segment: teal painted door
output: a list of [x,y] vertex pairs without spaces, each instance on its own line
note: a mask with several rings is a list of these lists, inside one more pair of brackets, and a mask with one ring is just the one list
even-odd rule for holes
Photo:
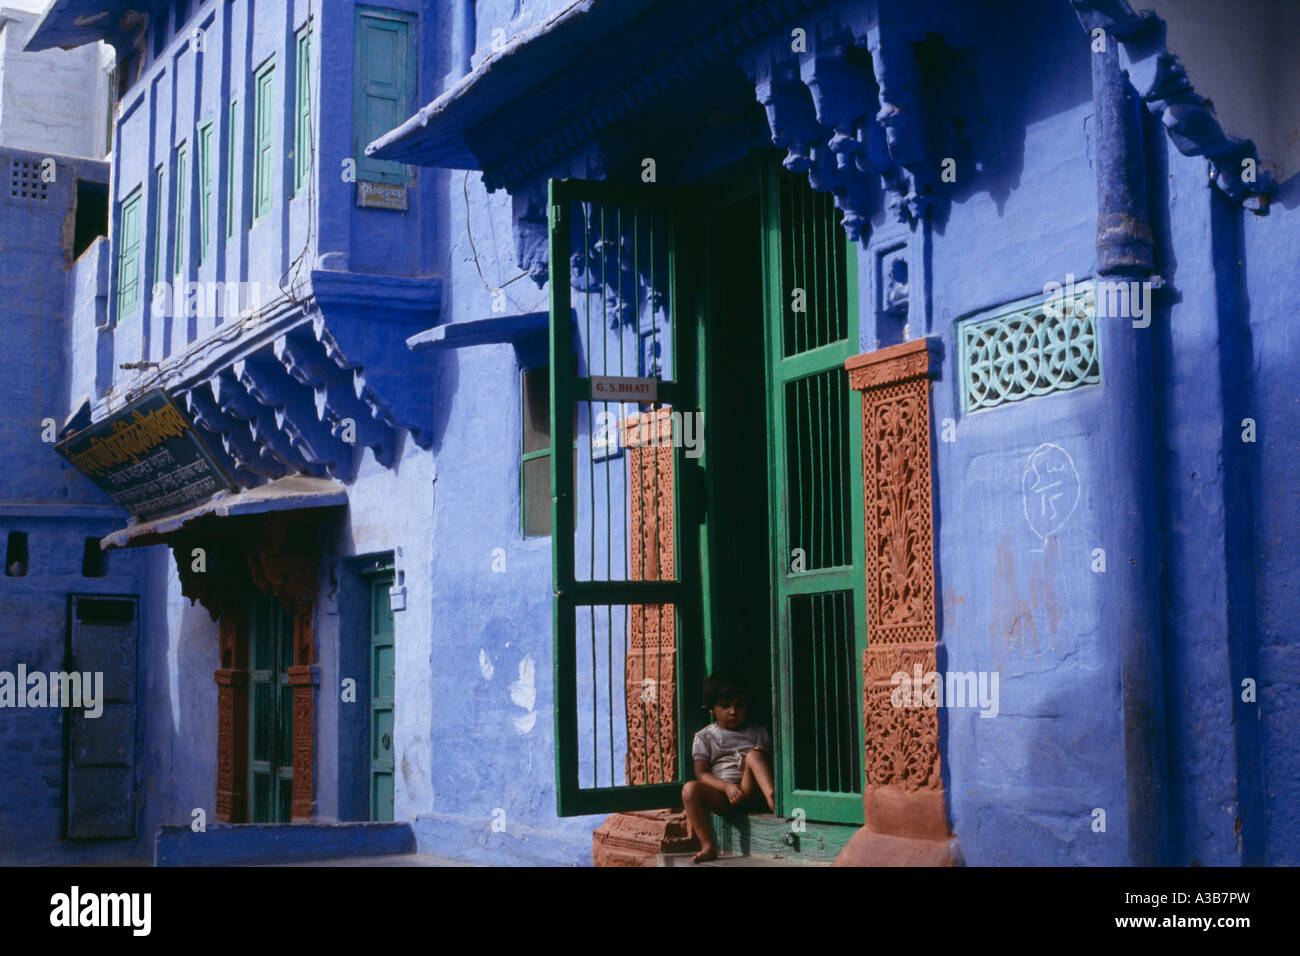
[[377,159],[365,155],[365,146],[399,125],[412,113],[412,100],[416,84],[416,61],[413,49],[415,19],[408,14],[368,7],[357,7],[355,26],[353,126],[354,132],[354,155],[357,159],[357,177],[360,181],[397,184],[410,181],[408,167],[403,163]]
[[389,821],[394,820],[393,735],[395,668],[394,615],[390,608],[389,589],[394,582],[391,570],[370,578],[370,820]]
[[287,670],[293,663],[293,615],[277,598],[256,591],[252,594],[250,614],[249,772],[250,822],[290,822],[293,773],[292,759],[293,723],[292,688],[289,684]]
[[773,559],[775,653],[773,679],[779,736],[778,811],[788,815],[801,808],[810,820],[862,824],[861,660],[865,644],[865,572],[860,402],[849,388],[844,360],[857,353],[856,247],[846,239],[830,194],[813,192],[805,178],[776,170],[767,177],[764,242],[767,293],[767,399],[769,423],[770,522]]

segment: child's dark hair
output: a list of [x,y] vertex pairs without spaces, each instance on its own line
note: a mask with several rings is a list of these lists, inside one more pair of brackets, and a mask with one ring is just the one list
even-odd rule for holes
[[705,710],[712,710],[715,705],[732,701],[738,698],[748,698],[747,689],[743,682],[735,675],[722,671],[718,671],[708,677],[703,686],[703,702]]

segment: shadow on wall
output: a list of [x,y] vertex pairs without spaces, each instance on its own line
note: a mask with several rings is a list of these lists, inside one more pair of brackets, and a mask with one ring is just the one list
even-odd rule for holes
[[990,32],[972,45],[954,48],[942,37],[931,36],[915,46],[921,70],[927,144],[934,163],[955,159],[955,182],[938,182],[931,215],[935,230],[943,235],[952,202],[962,203],[978,193],[988,193],[1001,215],[1007,198],[1019,186],[1023,170],[1026,130],[1034,123],[1092,101],[1089,40],[1067,4],[1020,3],[1013,9],[999,8],[985,20]]

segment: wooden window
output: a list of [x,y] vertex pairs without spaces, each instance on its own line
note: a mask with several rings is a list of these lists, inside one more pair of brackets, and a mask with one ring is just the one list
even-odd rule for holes
[[357,177],[360,181],[399,184],[411,181],[410,168],[401,163],[376,159],[365,155],[365,147],[380,136],[401,124],[412,112],[412,99],[416,90],[416,65],[414,49],[415,20],[411,15],[389,10],[358,7],[356,13],[354,70],[353,153],[357,160]]
[[296,91],[294,161],[294,188],[295,196],[304,186],[311,171],[313,143],[311,120],[311,21],[297,33],[296,46],[297,53],[295,77]]
[[521,377],[522,419],[522,433],[520,491],[522,533],[525,537],[544,536],[551,534],[550,477],[551,431],[550,427],[549,370],[545,365],[523,371]]
[[187,145],[183,143],[177,148],[176,159],[175,202],[175,248],[173,266],[173,273],[182,276],[185,264],[186,226],[186,214],[189,198],[187,160]]
[[103,147],[103,155],[107,156],[112,152],[114,137],[116,110],[118,102],[118,89],[117,66],[112,66],[105,73],[105,123]]
[[154,262],[153,279],[155,283],[163,281],[166,269],[166,240],[167,236],[166,225],[165,173],[164,166],[160,164],[155,170],[154,225],[153,233],[154,251]]
[[119,236],[118,287],[118,321],[130,313],[139,303],[140,274],[140,222],[142,190],[138,187],[123,203],[121,208]]
[[274,131],[274,59],[268,61],[256,71],[254,81],[255,99],[254,150],[253,223],[258,222],[271,211],[274,164],[273,149]]
[[211,157],[213,126],[210,121],[198,129],[198,149],[200,201],[199,211],[200,229],[200,265],[207,261],[211,246],[212,194],[212,168]]
[[226,238],[230,239],[234,237],[237,215],[236,165],[237,121],[237,101],[232,100],[230,105],[227,150]]

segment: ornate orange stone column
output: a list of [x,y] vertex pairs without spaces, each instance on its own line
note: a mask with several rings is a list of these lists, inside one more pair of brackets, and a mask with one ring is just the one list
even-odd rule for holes
[[247,792],[248,764],[247,746],[237,745],[248,739],[248,642],[239,636],[247,632],[247,605],[241,603],[220,616],[220,646],[221,666],[214,674],[218,689],[218,758],[215,819],[226,823],[246,820],[248,816]]
[[867,646],[863,655],[865,788],[864,825],[835,860],[837,865],[955,865],[960,857],[947,822],[939,755],[937,709],[930,707],[894,707],[892,674],[936,671],[937,626],[936,621],[930,404],[930,381],[939,369],[932,352],[938,342],[922,338],[855,357],[846,362],[852,388],[862,392]]

